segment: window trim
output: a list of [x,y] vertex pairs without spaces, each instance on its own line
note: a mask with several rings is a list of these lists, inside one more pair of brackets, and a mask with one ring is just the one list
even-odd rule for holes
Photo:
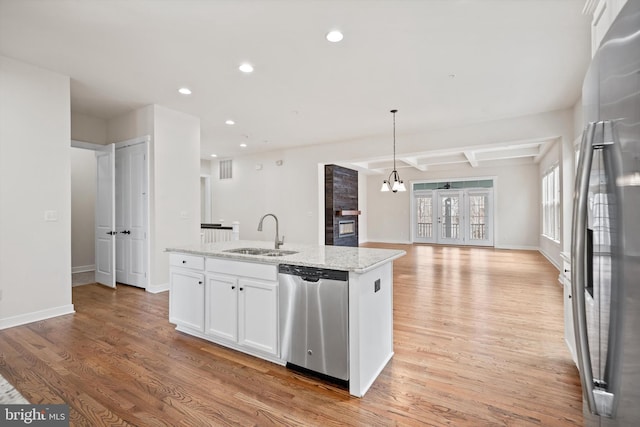
[[541,182],[541,200],[542,222],[542,235],[547,238],[557,243],[560,243],[561,229],[561,215],[560,172],[560,167],[559,163],[553,163],[543,175]]

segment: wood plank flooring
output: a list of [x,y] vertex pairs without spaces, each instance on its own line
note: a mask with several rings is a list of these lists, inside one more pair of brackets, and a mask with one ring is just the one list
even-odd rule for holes
[[368,244],[367,247],[392,247],[406,250],[408,255],[394,262],[394,357],[362,400],[350,396],[346,390],[275,365],[177,332],[168,321],[168,293],[154,295],[133,287],[119,286],[117,291],[96,285],[73,287],[73,300],[77,313],[0,331],[0,373],[32,403],[69,403],[72,426],[223,426],[228,425],[349,426],[565,426],[582,425],[581,392],[578,374],[563,341],[563,298],[557,270],[537,252],[419,245],[392,245]]

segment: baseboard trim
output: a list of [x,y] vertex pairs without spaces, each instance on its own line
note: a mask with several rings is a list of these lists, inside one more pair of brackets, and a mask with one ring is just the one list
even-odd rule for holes
[[10,317],[2,319],[0,319],[0,330],[30,323],[64,315],[75,313],[74,305],[72,304],[52,308]]
[[146,291],[155,294],[167,291],[169,290],[169,283],[164,283],[166,284],[153,285],[149,285],[146,287]]
[[414,242],[403,240],[381,240],[377,239],[375,240],[368,239],[368,240],[360,242],[358,243],[360,244],[373,243],[394,244],[411,244]]
[[74,273],[78,273],[95,271],[95,264],[93,265],[89,265],[72,267],[72,274]]
[[562,270],[561,266],[549,255],[544,251],[541,249],[538,251],[555,267],[560,271]]
[[494,245],[495,249],[517,250],[525,250],[536,251],[540,251],[540,248],[537,246],[516,245],[515,245]]

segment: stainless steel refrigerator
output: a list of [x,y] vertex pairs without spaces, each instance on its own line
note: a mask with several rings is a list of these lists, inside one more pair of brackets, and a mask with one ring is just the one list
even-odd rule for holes
[[583,392],[584,419],[587,426],[640,426],[640,0],[628,0],[605,37],[588,70],[583,87],[585,126],[579,153],[574,201],[571,257],[574,325],[579,368]]

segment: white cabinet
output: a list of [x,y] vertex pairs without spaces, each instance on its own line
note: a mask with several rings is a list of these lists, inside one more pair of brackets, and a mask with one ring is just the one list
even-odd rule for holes
[[571,262],[568,254],[561,254],[563,261],[563,270],[561,274],[563,288],[564,304],[563,302],[564,312],[564,338],[573,360],[577,365],[577,359],[573,315],[571,276]]
[[277,266],[264,264],[209,258],[189,254],[175,253],[170,255],[170,322],[176,324],[178,330],[257,356],[278,362],[280,354],[278,332],[278,295]]
[[[204,332],[204,322],[205,318],[204,307],[204,276],[203,272],[193,269],[178,267],[171,267],[170,272],[170,294],[169,321],[179,326],[185,327],[200,332]],[[171,257],[177,257],[180,255],[171,255]]]
[[209,274],[206,280],[206,333],[209,335],[232,341],[237,342],[238,335],[237,324],[237,309],[238,299],[237,278],[232,276],[215,275]]
[[209,336],[225,340],[231,344],[238,345],[240,350],[253,350],[275,356],[279,356],[278,337],[278,296],[277,270],[275,265],[268,265],[216,259],[207,259],[206,292],[206,324],[205,333]]
[[278,282],[270,282],[252,279],[243,278],[238,281],[239,288],[238,311],[238,340],[241,345],[274,355],[279,355],[278,342]]

